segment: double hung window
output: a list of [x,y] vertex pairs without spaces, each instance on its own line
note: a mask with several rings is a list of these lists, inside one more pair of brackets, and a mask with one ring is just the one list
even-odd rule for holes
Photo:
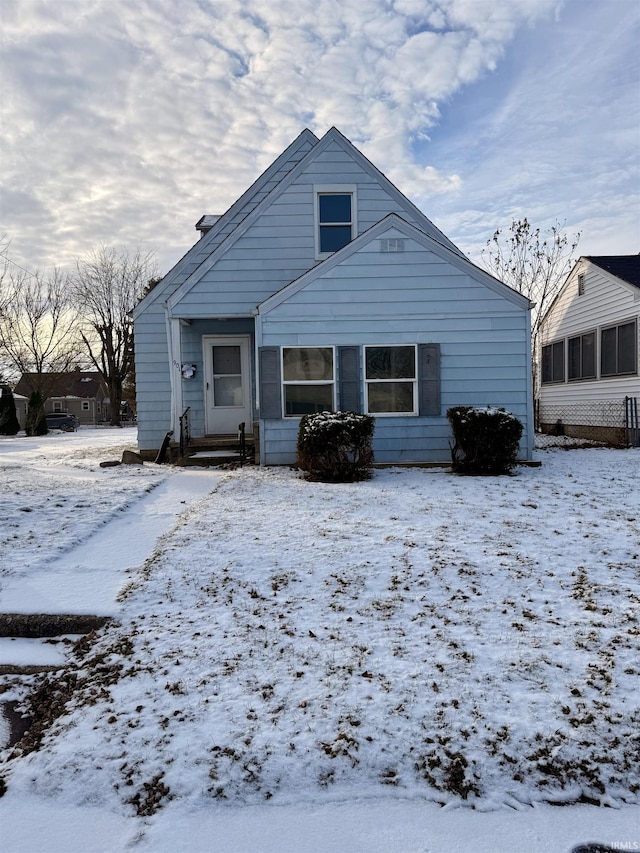
[[365,361],[366,405],[367,413],[376,415],[417,414],[417,383],[416,348],[413,344],[404,346],[365,346]]
[[316,187],[315,194],[316,240],[316,254],[318,258],[324,258],[337,251],[353,240],[356,231],[355,226],[355,188],[340,186]]
[[335,406],[335,391],[334,348],[330,347],[285,347],[282,351],[282,372],[285,416],[294,417],[324,411],[333,411]]

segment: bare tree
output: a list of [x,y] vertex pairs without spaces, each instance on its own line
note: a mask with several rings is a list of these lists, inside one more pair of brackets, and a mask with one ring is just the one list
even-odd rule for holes
[[103,377],[109,391],[111,424],[116,427],[121,425],[121,406],[125,381],[132,370],[134,361],[133,328],[130,313],[137,303],[155,272],[155,258],[150,254],[144,254],[139,250],[132,252],[101,246],[76,262],[76,269],[73,279],[73,293],[76,304],[83,317],[82,338],[91,362]]
[[573,264],[573,256],[581,236],[580,231],[569,238],[558,222],[545,231],[531,225],[528,219],[513,220],[508,229],[497,229],[489,240],[481,254],[484,265],[495,277],[529,299],[533,306],[531,319],[532,371],[534,403],[537,398],[539,385],[537,366],[541,321],[557,294]]
[[55,375],[69,370],[76,362],[80,352],[77,317],[70,300],[68,276],[56,269],[46,278],[37,273],[32,274],[16,266],[16,272],[11,267],[5,271],[0,281],[0,354],[3,364],[11,374],[30,374],[29,383],[33,391],[41,395],[43,402],[49,395]]

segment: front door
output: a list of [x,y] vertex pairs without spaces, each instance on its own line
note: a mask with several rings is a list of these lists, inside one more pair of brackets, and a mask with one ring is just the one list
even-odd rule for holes
[[240,423],[245,422],[248,432],[252,432],[252,413],[249,347],[251,342],[249,336],[205,336],[203,340],[205,373],[205,411],[206,431],[207,435],[227,435],[236,433]]

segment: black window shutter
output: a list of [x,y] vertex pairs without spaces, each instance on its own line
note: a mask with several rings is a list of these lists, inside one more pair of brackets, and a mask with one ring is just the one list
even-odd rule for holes
[[280,347],[260,347],[259,352],[260,392],[260,418],[265,419],[282,419],[280,360]]
[[343,346],[338,348],[339,380],[339,410],[361,413],[360,360],[360,348],[356,346]]
[[419,414],[425,416],[440,416],[441,412],[440,387],[440,344],[420,344],[418,348],[419,352]]

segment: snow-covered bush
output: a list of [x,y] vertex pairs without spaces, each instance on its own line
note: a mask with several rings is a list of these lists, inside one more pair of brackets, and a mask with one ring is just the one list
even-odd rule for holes
[[328,482],[351,482],[370,478],[372,465],[374,457],[371,445],[375,422],[373,417],[351,412],[322,412],[303,416],[300,423],[297,444],[297,466],[307,474],[307,478]]
[[452,468],[457,473],[472,475],[497,475],[510,473],[517,461],[518,447],[523,430],[523,425],[517,418],[507,411],[490,407],[480,408],[468,406],[459,406],[448,409],[447,415],[452,427],[454,438],[452,449]]

